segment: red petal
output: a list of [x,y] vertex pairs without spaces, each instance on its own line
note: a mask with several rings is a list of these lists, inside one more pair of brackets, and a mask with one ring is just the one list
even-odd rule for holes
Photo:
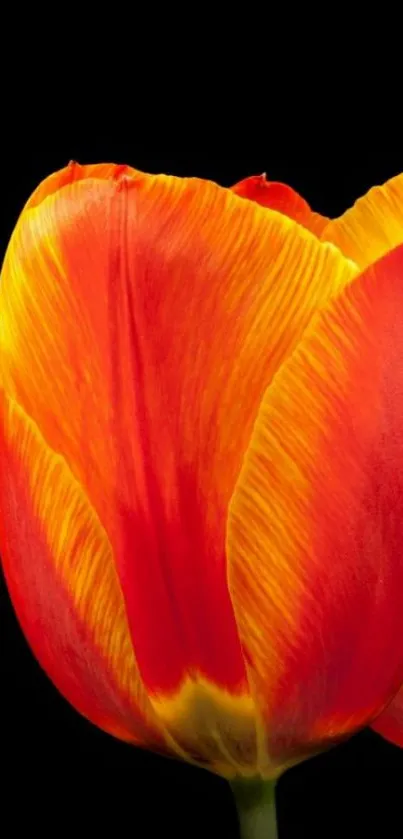
[[230,509],[228,544],[230,588],[242,641],[250,662],[249,677],[267,727],[270,754],[286,756],[329,742],[367,724],[394,694],[403,678],[403,568],[401,548],[403,541],[403,249],[399,248],[349,285],[339,297],[314,318],[293,355],[283,366],[265,394]]
[[403,748],[403,686],[397,695],[376,720],[372,723],[371,728],[386,739],[394,744]]
[[319,237],[328,223],[328,219],[312,211],[308,203],[292,188],[280,182],[267,181],[265,175],[248,177],[232,187],[232,191],[241,196],[257,203],[265,207],[270,208],[290,217],[308,229]]
[[55,192],[48,189],[43,203],[24,212],[9,248],[2,273],[0,353],[4,386],[37,424],[51,448],[62,453],[88,495],[112,543],[141,676],[157,704],[162,695],[178,689],[187,677],[196,682],[200,676],[234,693],[249,695],[244,663],[227,584],[225,541],[227,508],[263,392],[284,358],[291,352],[317,307],[352,278],[355,269],[332,246],[325,246],[291,220],[245,201],[210,183],[136,174],[119,180],[77,179]]
[[0,517],[2,562],[11,597],[26,637],[42,666],[61,692],[79,712],[106,731],[122,739],[159,751],[168,751],[162,728],[148,700],[139,676],[132,649],[123,600],[107,536],[82,490],[71,474],[64,460],[49,450],[35,426],[22,411],[0,392]]

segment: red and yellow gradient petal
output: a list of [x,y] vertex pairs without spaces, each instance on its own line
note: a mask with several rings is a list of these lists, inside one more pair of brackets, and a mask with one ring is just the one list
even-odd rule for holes
[[394,248],[403,243],[403,173],[389,180],[381,186],[374,187],[365,195],[357,200],[355,204],[337,219],[330,221],[321,234],[322,240],[332,242],[348,257],[356,262],[360,268],[364,269]]
[[[196,695],[184,694],[182,708],[169,709],[168,720],[172,728],[179,713],[181,747],[167,732],[145,691],[134,656],[123,598],[108,537],[78,482],[73,477],[64,459],[50,450],[36,426],[19,407],[0,391],[0,537],[2,548],[2,564],[11,597],[22,628],[33,652],[49,677],[67,700],[88,720],[119,739],[164,755],[197,763],[227,777],[255,767],[255,730],[251,738],[251,719],[255,718],[252,700],[235,703],[210,686],[201,684]],[[211,719],[218,723],[212,733],[208,728]]]
[[392,743],[403,748],[403,686],[397,695],[376,720],[371,724],[371,728],[376,732]]
[[341,735],[348,735],[369,722],[398,690],[403,678],[403,645],[395,642],[403,636],[403,567],[401,548],[403,537],[403,248],[398,248],[348,286],[340,296],[314,318],[294,353],[283,366],[265,394],[230,508],[227,543],[229,584],[242,643],[247,657],[249,679],[264,720],[268,739],[262,738],[260,761],[264,764],[267,749],[273,759],[286,760],[301,751],[315,750]]
[[330,219],[312,211],[308,203],[292,188],[282,183],[267,181],[265,175],[249,177],[231,187],[236,194],[289,216],[313,232],[320,240],[332,243],[340,249],[345,256],[353,261],[363,270],[391,250],[403,243],[403,174],[389,179],[384,185],[374,187],[356,201],[354,205],[338,218]]
[[16,404],[0,391],[0,524],[3,568],[13,603],[25,634],[40,663],[61,692],[79,712],[106,731],[126,741],[162,752],[169,752],[170,738],[166,739],[142,685],[133,653],[123,599],[108,538],[88,500],[63,459],[49,449],[35,425]]
[[[296,345],[316,309],[354,278],[357,267],[292,221],[207,182],[143,175],[82,179],[75,178],[23,213],[6,254],[1,283],[0,364],[4,388],[36,423],[48,445],[63,456],[89,498],[111,541],[139,671],[152,703],[179,742],[184,721],[210,715],[210,732],[200,754],[214,748],[223,757],[253,766],[254,712],[227,582],[225,547],[227,509],[262,396],[279,366]],[[242,727],[245,753],[239,756],[239,737],[230,735]],[[194,753],[199,754],[200,742],[194,742]]]
[[320,238],[322,232],[327,226],[329,219],[312,211],[309,205],[294,189],[280,182],[268,181],[265,174],[258,176],[251,176],[239,182],[231,188],[234,193],[257,203],[265,207],[279,212],[295,220]]

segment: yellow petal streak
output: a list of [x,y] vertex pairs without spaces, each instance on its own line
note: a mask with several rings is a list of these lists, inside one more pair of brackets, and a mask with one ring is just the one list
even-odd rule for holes
[[353,260],[363,269],[403,242],[403,173],[391,179],[381,186],[374,187],[365,195],[357,200],[355,204],[340,217],[328,223],[321,235],[321,240],[331,242],[341,249],[344,255]]

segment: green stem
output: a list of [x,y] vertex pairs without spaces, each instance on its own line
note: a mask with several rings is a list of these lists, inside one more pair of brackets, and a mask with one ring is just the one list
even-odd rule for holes
[[237,779],[230,783],[235,798],[239,819],[241,839],[277,839],[277,827],[275,793],[275,781],[268,781],[261,779]]

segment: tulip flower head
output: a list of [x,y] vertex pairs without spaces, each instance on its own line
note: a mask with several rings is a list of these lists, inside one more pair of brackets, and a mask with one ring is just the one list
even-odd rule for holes
[[45,672],[76,710],[105,731],[129,743],[208,768],[237,784],[259,778],[272,784],[290,766],[341,741],[368,725],[403,747],[403,609],[403,280],[403,175],[370,192],[340,218],[332,221],[316,214],[292,189],[257,176],[227,189],[207,181],[144,174],[126,166],[73,164],[40,183],[22,211],[6,252],[0,286],[0,551],[10,595],[26,638]]

